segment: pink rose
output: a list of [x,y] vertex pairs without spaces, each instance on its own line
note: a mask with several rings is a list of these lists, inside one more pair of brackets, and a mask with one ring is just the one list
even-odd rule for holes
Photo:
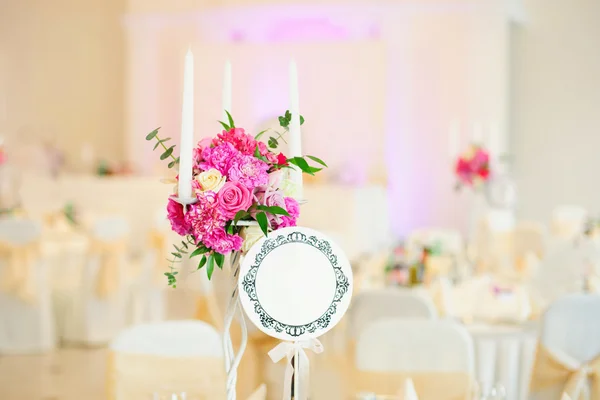
[[191,233],[191,225],[186,221],[185,216],[182,205],[171,199],[168,200],[167,208],[168,218],[171,224],[172,230],[179,234],[179,235],[184,236]]
[[252,204],[252,195],[249,189],[243,184],[237,181],[226,182],[218,194],[217,200],[220,212],[227,218],[229,219],[233,218],[238,211],[247,210]]
[[[271,207],[275,206],[280,207],[284,209],[286,208],[285,199],[282,192],[277,190],[272,191],[268,190],[266,191],[258,192],[256,195],[259,204]],[[282,221],[281,219],[282,215],[276,214],[267,213],[267,216],[272,228],[276,229]]]

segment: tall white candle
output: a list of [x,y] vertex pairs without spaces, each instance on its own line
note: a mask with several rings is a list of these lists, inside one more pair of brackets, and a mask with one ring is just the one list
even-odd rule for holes
[[485,139],[484,137],[483,126],[480,122],[477,122],[473,123],[473,129],[471,139],[471,144],[479,145],[481,146],[485,146],[486,144],[484,143]]
[[223,121],[227,123],[228,120],[226,111],[228,111],[231,115],[232,111],[232,86],[231,69],[231,65],[230,61],[226,61],[224,69],[224,77],[222,93],[222,107]]
[[182,110],[181,134],[180,145],[179,178],[178,187],[178,197],[183,200],[188,200],[192,198],[192,189],[191,185],[192,175],[192,162],[194,127],[194,64],[193,55],[190,48],[186,55],[184,73],[183,101]]
[[[298,78],[297,67],[295,61],[291,61],[289,70],[290,88],[290,111],[292,118],[289,128],[289,137],[288,141],[289,145],[289,156],[292,157],[302,156],[301,143],[301,133],[300,118],[299,101]],[[292,181],[294,182],[297,192],[296,198],[302,200],[303,198],[303,191],[302,172],[299,168],[294,166],[292,177]]]

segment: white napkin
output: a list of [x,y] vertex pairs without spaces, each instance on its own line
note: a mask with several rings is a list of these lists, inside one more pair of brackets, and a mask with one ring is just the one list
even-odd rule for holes
[[411,378],[407,378],[404,383],[404,385],[403,389],[400,394],[401,395],[401,399],[406,400],[418,400],[418,398],[413,382]]

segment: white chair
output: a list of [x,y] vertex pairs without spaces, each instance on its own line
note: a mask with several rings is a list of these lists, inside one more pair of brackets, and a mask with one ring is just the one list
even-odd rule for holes
[[588,212],[584,207],[575,205],[563,205],[555,208],[552,213],[552,232],[556,237],[564,239],[571,239],[583,233],[588,216]]
[[574,399],[587,398],[584,393],[589,393],[589,379],[597,379],[600,371],[600,318],[600,296],[587,294],[572,294],[559,299],[550,306],[542,318],[542,327],[536,360],[532,374],[531,395],[531,400],[561,400],[565,394]]
[[438,314],[433,300],[425,293],[418,292],[411,290],[405,290],[394,288],[363,292],[357,295],[354,299],[349,312],[349,320],[350,338],[357,338],[362,330],[372,323],[379,320],[389,318],[415,318],[432,319],[437,318]]
[[92,226],[90,234],[90,250],[80,284],[75,290],[65,306],[63,333],[63,340],[70,343],[101,344],[106,343],[125,327],[127,314],[127,305],[129,293],[130,273],[128,269],[127,257],[129,226],[127,220],[121,217],[109,217],[99,218]]
[[470,395],[474,365],[474,353],[472,339],[464,327],[448,320],[384,319],[373,323],[364,329],[358,339],[355,358],[356,375],[353,379],[357,391],[388,395],[397,393],[406,378],[411,378],[415,384],[417,394],[421,400],[439,400],[465,398]]
[[54,322],[52,316],[51,289],[49,283],[46,263],[39,256],[39,249],[41,226],[33,221],[13,219],[0,220],[0,354],[8,354],[42,352],[51,350],[55,345],[55,339]]
[[220,334],[211,326],[201,321],[166,321],[158,323],[141,325],[128,329],[117,336],[110,345],[109,371],[108,378],[109,386],[108,390],[109,400],[142,400],[156,398],[171,398],[172,393],[180,396],[184,392],[189,399],[198,399],[225,400],[226,376],[224,369]]
[[158,322],[166,319],[167,307],[167,295],[166,290],[168,290],[167,279],[164,273],[168,271],[168,261],[173,244],[180,244],[180,241],[171,242],[171,233],[165,210],[156,213],[156,219],[152,229],[148,234],[148,241],[147,250],[141,256],[141,270],[131,288],[131,310],[130,321],[133,325],[148,322]]

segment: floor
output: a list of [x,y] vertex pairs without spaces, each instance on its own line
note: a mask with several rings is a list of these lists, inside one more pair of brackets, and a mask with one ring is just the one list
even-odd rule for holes
[[103,349],[59,349],[53,354],[39,355],[0,356],[0,399],[5,400],[106,400],[105,383],[107,351]]

